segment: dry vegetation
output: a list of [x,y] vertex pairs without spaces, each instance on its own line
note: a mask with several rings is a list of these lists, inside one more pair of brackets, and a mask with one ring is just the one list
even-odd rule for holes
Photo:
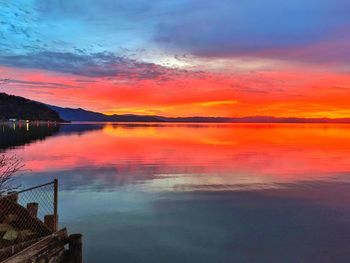
[[9,191],[14,190],[18,188],[18,185],[14,183],[15,177],[16,174],[20,171],[21,171],[24,166],[24,165],[21,159],[20,159],[15,155],[9,156],[5,154],[0,154],[0,196]]

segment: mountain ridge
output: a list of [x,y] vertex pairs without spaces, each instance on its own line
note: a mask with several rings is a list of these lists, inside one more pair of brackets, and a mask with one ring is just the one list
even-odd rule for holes
[[153,115],[138,115],[132,114],[116,115],[108,115],[101,113],[90,111],[80,108],[64,108],[56,106],[48,105],[52,109],[53,109],[60,114],[61,118],[71,121],[85,121],[108,122],[195,122],[202,123],[206,122],[221,123],[288,123],[350,123],[350,118],[338,118],[334,119],[328,118],[309,118],[287,117],[259,116],[235,117],[203,117],[199,116],[189,117],[168,117]]
[[68,121],[85,121],[108,122],[155,122],[162,121],[155,117],[155,116],[127,114],[123,115],[107,115],[102,113],[91,111],[86,110],[81,108],[66,108],[50,105],[46,105],[50,108],[58,113],[60,117]]
[[309,118],[287,117],[261,116],[233,117],[207,117],[203,116],[183,117],[168,117],[153,115],[138,115],[134,114],[112,115],[108,115],[101,113],[87,110],[80,108],[67,108],[46,104],[28,99],[18,96],[11,95],[4,93],[0,93],[0,120],[8,120],[12,118],[35,121],[33,120],[46,121],[69,122],[73,121],[92,122],[176,122],[213,123],[350,123],[350,118]]

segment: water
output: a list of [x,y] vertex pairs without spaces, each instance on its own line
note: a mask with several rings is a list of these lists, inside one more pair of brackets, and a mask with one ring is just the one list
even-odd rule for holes
[[84,234],[84,262],[223,262],[258,263],[350,263],[350,125],[294,124],[155,124],[72,124],[57,126],[25,125],[20,127],[6,124],[0,126],[0,147],[3,151],[20,156],[25,161],[27,170],[18,180],[23,186],[31,186],[58,178],[60,186],[59,201],[60,225],[66,226],[71,233],[79,232]]

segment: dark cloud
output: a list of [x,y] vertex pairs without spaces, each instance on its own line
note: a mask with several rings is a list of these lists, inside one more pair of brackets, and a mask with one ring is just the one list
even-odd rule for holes
[[19,84],[33,86],[39,87],[38,86],[42,87],[55,88],[80,88],[77,86],[66,84],[59,83],[40,81],[29,81],[14,79],[2,79],[4,80],[0,80],[0,83],[9,84]]
[[[167,79],[167,69],[154,64],[141,62],[143,50],[157,49],[168,54],[190,54],[202,57],[255,57],[317,62],[347,62],[350,58],[349,52],[350,40],[347,27],[350,23],[350,2],[346,0],[296,0],[292,1],[268,0],[263,1],[253,0],[222,0],[218,1],[206,0],[185,0],[181,1],[145,0],[99,0],[74,1],[62,0],[30,1],[25,5],[18,0],[0,2],[1,13],[0,18],[0,65],[9,65],[19,67],[43,69],[92,77],[116,76],[126,78],[155,79]],[[135,60],[122,57],[135,51]],[[119,49],[121,56],[114,55]]]
[[[300,60],[322,61],[337,60],[343,61],[344,56],[349,59],[347,51],[350,43],[350,38],[345,35],[349,32],[342,27],[350,23],[350,2],[343,0],[315,0],[305,1],[301,0],[289,1],[270,0],[264,1],[249,0],[243,1],[222,0],[218,1],[202,0],[204,1],[188,1],[187,9],[180,14],[174,15],[163,21],[159,21],[157,29],[153,39],[163,47],[204,57],[217,57],[240,56],[290,58]],[[324,43],[337,42],[336,46],[330,51],[327,46],[319,52],[304,48]],[[293,54],[289,55],[291,49]]]
[[180,73],[180,71],[163,67],[152,63],[141,62],[123,57],[115,56],[114,54],[106,52],[89,54],[78,54],[66,52],[51,52],[47,51],[45,52],[30,53],[23,55],[6,55],[0,56],[0,64],[6,66],[22,68],[39,69],[85,76],[90,77],[117,77],[127,79],[132,79],[145,80],[149,79],[166,80],[171,75]]
[[84,83],[92,83],[96,82],[96,80],[92,80],[88,79],[90,80],[86,79],[87,80],[81,79],[77,79],[74,81]]

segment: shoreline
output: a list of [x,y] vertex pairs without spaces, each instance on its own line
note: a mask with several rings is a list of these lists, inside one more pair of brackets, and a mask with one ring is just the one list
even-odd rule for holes
[[178,120],[170,121],[172,120],[149,121],[51,121],[39,120],[41,121],[35,120],[18,120],[14,121],[6,120],[0,120],[0,124],[28,124],[26,123],[33,124],[60,124],[58,125],[67,124],[121,124],[125,123],[129,124],[146,123],[159,123],[170,124],[172,123],[177,124],[182,123],[187,124],[185,123],[192,124],[350,124],[350,120],[346,119],[347,120],[326,119],[328,120],[315,120],[286,120],[266,121],[260,120],[262,121],[242,120],[223,121],[219,121],[209,120],[208,121],[202,120]]

